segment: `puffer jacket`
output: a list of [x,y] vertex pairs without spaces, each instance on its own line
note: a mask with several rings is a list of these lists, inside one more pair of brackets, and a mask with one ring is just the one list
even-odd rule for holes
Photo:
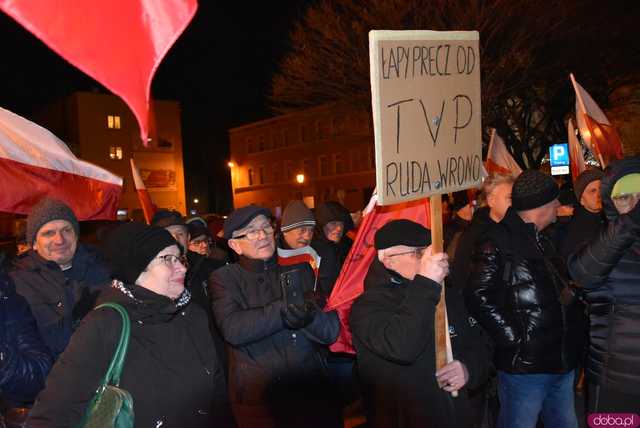
[[215,271],[210,277],[209,286],[215,320],[226,344],[229,367],[229,396],[239,426],[296,426],[295,420],[299,426],[332,426],[322,420],[328,416],[326,409],[327,397],[324,385],[326,380],[324,363],[317,345],[328,345],[335,341],[339,332],[339,322],[335,312],[319,312],[308,326],[299,330],[287,329],[280,314],[284,307],[280,279],[282,274],[297,270],[303,291],[307,292],[313,290],[313,277],[296,266],[278,266],[275,257],[265,261],[240,256],[239,262],[225,266]]
[[16,293],[12,282],[4,273],[0,273],[0,389],[2,398],[14,406],[23,406],[32,403],[39,391],[44,387],[44,383],[53,361],[48,349],[40,337],[35,320],[25,299]]
[[549,238],[538,232],[533,224],[525,224],[513,209],[509,209],[504,219],[489,230],[486,239],[473,254],[469,282],[464,291],[468,309],[489,335],[495,347],[494,362],[499,370],[518,374],[541,373],[565,373],[576,367],[583,345],[583,309],[577,299],[573,298],[569,304],[561,304],[560,299],[567,280],[563,262],[556,252]]
[[586,243],[570,256],[568,264],[572,277],[584,287],[589,308],[590,328],[590,341],[586,369],[586,373],[590,382],[636,395],[640,384],[640,341],[637,336],[640,329],[640,203],[629,214],[619,215],[610,197],[613,186],[618,179],[629,173],[640,173],[640,158],[631,158],[614,163],[606,172],[601,184],[601,193],[604,210],[609,222],[592,242]]
[[[206,314],[198,305],[188,303],[187,292],[177,302],[142,287],[114,282],[115,288],[109,288],[102,293],[98,302],[114,302],[124,306],[130,318],[131,324],[129,345],[120,381],[120,386],[132,395],[136,427],[232,427],[226,394],[224,373],[210,336]],[[107,370],[121,334],[122,322],[120,314],[109,307],[90,311],[74,334],[69,345],[55,364],[47,380],[45,388],[39,396],[27,422],[28,428],[69,428],[76,427]]]
[[99,254],[79,243],[72,262],[72,268],[63,272],[55,262],[44,260],[33,250],[18,258],[9,273],[19,294],[25,297],[30,306],[37,323],[40,334],[55,358],[65,349],[73,332],[78,326],[80,321],[92,308],[100,290],[106,288],[110,281],[110,273]]

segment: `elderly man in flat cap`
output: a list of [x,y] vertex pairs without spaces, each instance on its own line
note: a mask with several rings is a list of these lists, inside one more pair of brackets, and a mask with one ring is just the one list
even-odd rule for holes
[[316,345],[328,345],[335,341],[339,332],[339,322],[335,312],[322,312],[312,299],[307,300],[302,296],[313,289],[313,277],[310,271],[294,266],[278,266],[275,250],[274,228],[269,210],[252,205],[234,211],[224,222],[224,235],[228,240],[230,248],[238,254],[240,262],[226,266],[212,273],[209,284],[215,321],[225,340],[229,358],[229,394],[238,427],[325,427],[342,426],[339,413],[334,408],[326,377],[326,365]]
[[[485,347],[480,339],[479,327],[467,314],[459,291],[446,290],[446,303],[454,360],[436,371],[434,323],[436,306],[440,299],[442,282],[449,271],[446,253],[432,253],[430,232],[421,225],[409,220],[395,220],[386,224],[376,232],[374,241],[377,257],[370,266],[364,285],[365,291],[354,303],[350,317],[354,345],[357,352],[357,364],[363,391],[368,427],[376,428],[391,427],[403,428],[416,427],[470,427],[473,422],[467,396],[467,388],[479,385],[486,379],[488,363]],[[457,399],[450,396],[453,391],[459,392]]]

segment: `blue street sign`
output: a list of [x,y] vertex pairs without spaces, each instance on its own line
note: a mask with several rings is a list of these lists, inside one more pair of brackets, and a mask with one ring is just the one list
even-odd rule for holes
[[550,147],[550,162],[552,167],[559,166],[568,166],[570,163],[569,159],[568,144],[556,144],[551,146]]

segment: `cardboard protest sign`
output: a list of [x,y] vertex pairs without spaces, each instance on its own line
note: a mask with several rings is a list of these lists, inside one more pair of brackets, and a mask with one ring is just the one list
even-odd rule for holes
[[370,31],[369,36],[372,97],[376,158],[376,178],[380,205],[387,205],[424,198],[428,196],[466,189],[480,184],[482,164],[479,34],[475,31],[438,32],[434,31]]

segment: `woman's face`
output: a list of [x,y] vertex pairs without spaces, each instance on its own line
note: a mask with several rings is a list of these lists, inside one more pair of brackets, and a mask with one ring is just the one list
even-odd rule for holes
[[344,230],[344,223],[340,221],[331,221],[326,224],[323,229],[325,235],[328,240],[337,243],[341,240]]
[[158,294],[174,299],[180,296],[184,289],[184,283],[186,268],[182,260],[180,250],[177,245],[172,245],[159,252],[157,256],[150,262],[145,270],[138,279],[137,284]]

